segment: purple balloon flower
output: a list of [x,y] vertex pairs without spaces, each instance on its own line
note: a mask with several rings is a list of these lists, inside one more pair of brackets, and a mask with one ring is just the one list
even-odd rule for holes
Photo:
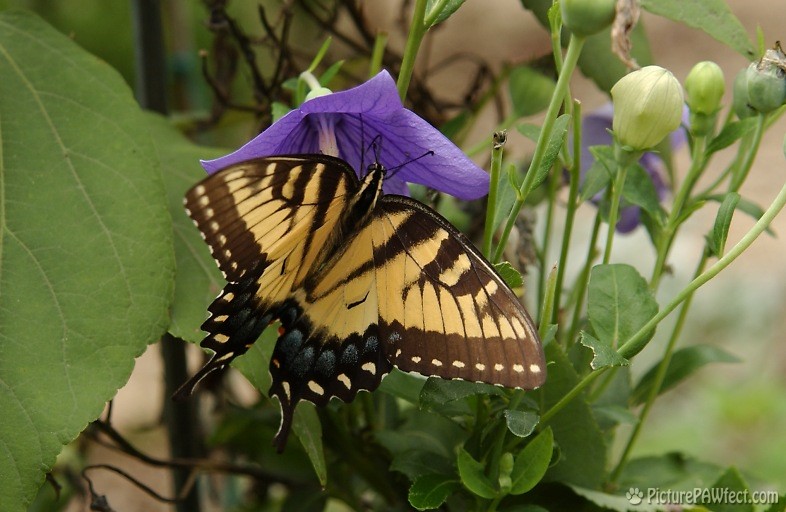
[[[588,147],[600,145],[608,145],[612,144],[612,138],[608,131],[612,128],[613,108],[611,103],[607,103],[585,117],[582,121],[581,173],[582,179],[595,160]],[[666,174],[666,168],[662,159],[655,152],[645,152],[639,161],[644,170],[650,175],[660,200],[664,199],[668,191],[664,178]],[[640,208],[636,206],[628,206],[621,209],[615,230],[620,233],[627,233],[633,231],[640,223]],[[681,127],[671,133],[670,142],[672,148],[676,149],[685,144],[687,140],[685,130]],[[687,123],[687,109],[683,114],[683,123]]]
[[[365,173],[367,167],[377,156],[380,163],[390,170],[383,186],[384,192],[409,195],[406,182],[418,183],[463,199],[475,199],[488,194],[489,176],[448,139],[424,120],[403,106],[392,78],[385,70],[370,80],[354,88],[310,99],[274,123],[262,133],[233,153],[217,159],[201,162],[209,173],[246,160],[275,155],[321,153],[339,157],[347,161],[360,177]],[[371,141],[376,141],[376,150],[371,149]]]

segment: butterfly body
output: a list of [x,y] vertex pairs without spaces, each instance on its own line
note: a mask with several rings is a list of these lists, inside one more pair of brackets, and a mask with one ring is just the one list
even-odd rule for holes
[[543,353],[534,325],[516,297],[467,239],[434,211],[409,197],[381,194],[386,169],[373,163],[361,182],[343,160],[321,155],[294,155],[259,159],[235,165],[210,176],[186,193],[186,208],[202,232],[229,283],[208,309],[212,315],[201,327],[208,333],[201,346],[215,350],[214,356],[175,396],[187,396],[202,378],[245,352],[272,321],[279,320],[282,328],[270,361],[271,393],[279,398],[283,422],[274,442],[283,450],[297,402],[304,399],[323,406],[334,396],[349,403],[360,390],[374,390],[394,365],[405,371],[532,389],[542,384],[546,376]]

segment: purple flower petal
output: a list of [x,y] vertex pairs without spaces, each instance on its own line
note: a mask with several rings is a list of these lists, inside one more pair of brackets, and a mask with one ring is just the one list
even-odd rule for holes
[[210,172],[250,159],[274,155],[320,153],[320,134],[332,128],[339,156],[348,162],[360,177],[364,174],[368,165],[377,160],[390,171],[383,187],[385,192],[408,195],[408,189],[405,182],[419,183],[463,199],[476,199],[488,193],[489,176],[440,132],[402,105],[393,79],[385,70],[369,81],[352,89],[313,98],[275,123],[261,134],[235,152],[218,159],[203,162],[203,166]]

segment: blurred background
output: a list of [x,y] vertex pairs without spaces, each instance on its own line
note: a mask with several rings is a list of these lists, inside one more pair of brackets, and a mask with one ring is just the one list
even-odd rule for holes
[[[680,346],[700,342],[719,346],[741,358],[742,363],[710,365],[659,400],[635,450],[636,455],[678,451],[721,464],[732,464],[742,469],[754,487],[757,480],[779,484],[779,492],[786,492],[786,365],[786,240],[786,213],[773,223],[774,237],[764,235],[747,253],[698,293]],[[533,60],[551,54],[548,34],[517,0],[468,0],[454,17],[434,31],[425,48],[430,62],[440,62],[450,56],[460,56],[429,78],[436,89],[462,90],[477,70],[473,62],[483,61],[492,73],[507,64]],[[0,8],[23,7],[34,11],[119,71],[133,88],[135,81],[130,2],[97,0],[0,0]],[[212,95],[201,76],[198,50],[210,47],[212,36],[205,26],[210,16],[204,2],[170,0],[161,2],[165,15],[164,29],[168,48],[168,80],[174,85],[170,105],[173,116],[189,127],[195,117],[210,115]],[[165,457],[166,439],[160,420],[163,393],[159,346],[153,346],[139,359],[128,385],[119,391],[114,404],[113,424],[143,451]],[[654,61],[683,81],[693,65],[702,60],[716,61],[725,72],[727,87],[725,106],[731,103],[730,87],[735,74],[749,63],[745,58],[699,31],[644,13],[642,18],[651,43]],[[742,195],[766,208],[786,177],[786,162],[783,149],[786,120],[781,119],[767,133]],[[664,281],[659,294],[660,303],[674,295],[690,278],[716,212],[707,207],[684,228],[670,258],[673,274]],[[783,35],[786,19],[783,0],[727,0],[754,43],[760,28],[768,48]],[[401,28],[409,19],[407,2],[363,2],[366,18],[373,27],[390,32],[390,46],[401,51],[405,40]],[[126,504],[122,510],[170,510],[113,474],[94,474],[96,485],[112,491],[114,505]],[[229,113],[221,119],[222,129],[201,134],[200,142],[231,148],[254,136],[258,128],[248,115]],[[615,262],[629,262],[641,269],[651,269],[650,242],[642,228],[615,240]],[[577,75],[571,92],[582,101],[585,114],[604,104],[608,98],[593,83]],[[228,6],[249,33],[258,33],[257,2],[233,1]],[[168,474],[129,460],[128,470],[137,476],[152,471],[143,479],[163,494],[169,494]],[[292,28],[304,54],[319,47],[325,37],[315,26],[306,24]],[[663,342],[657,338],[633,363],[633,375],[640,375],[661,355]],[[467,137],[467,147],[484,139],[495,127],[496,117],[489,111]],[[512,154],[526,156],[534,146],[524,138],[512,133],[506,149]],[[748,216],[736,215],[728,243],[734,243],[754,223]],[[352,56],[348,46],[336,40],[326,62]],[[93,445],[90,456],[93,461],[116,460],[115,455]],[[716,157],[708,174],[720,173],[731,156],[723,152]],[[577,247],[583,233],[589,233],[591,218],[588,214],[574,230]],[[685,148],[675,155],[678,176],[686,171],[688,160]],[[279,3],[265,1],[272,14]],[[196,348],[191,355],[198,360]]]

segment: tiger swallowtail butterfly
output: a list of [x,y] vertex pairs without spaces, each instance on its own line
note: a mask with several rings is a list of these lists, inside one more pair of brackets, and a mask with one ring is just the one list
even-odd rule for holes
[[269,394],[280,401],[282,421],[274,442],[280,452],[285,446],[297,401],[307,400],[322,407],[334,396],[349,403],[360,390],[373,391],[393,366],[408,372],[529,389],[543,385],[546,373],[543,351],[533,322],[513,292],[467,238],[436,212],[410,197],[381,193],[386,171],[379,163],[372,164],[361,182],[345,161],[324,155],[296,155],[261,158],[233,165],[209,176],[186,193],[185,207],[202,233],[228,283],[209,307],[210,316],[201,327],[208,333],[200,345],[215,352],[211,360],[175,393],[175,399],[187,398],[201,379],[245,353],[266,327],[277,319],[281,325],[269,368],[273,380]]

